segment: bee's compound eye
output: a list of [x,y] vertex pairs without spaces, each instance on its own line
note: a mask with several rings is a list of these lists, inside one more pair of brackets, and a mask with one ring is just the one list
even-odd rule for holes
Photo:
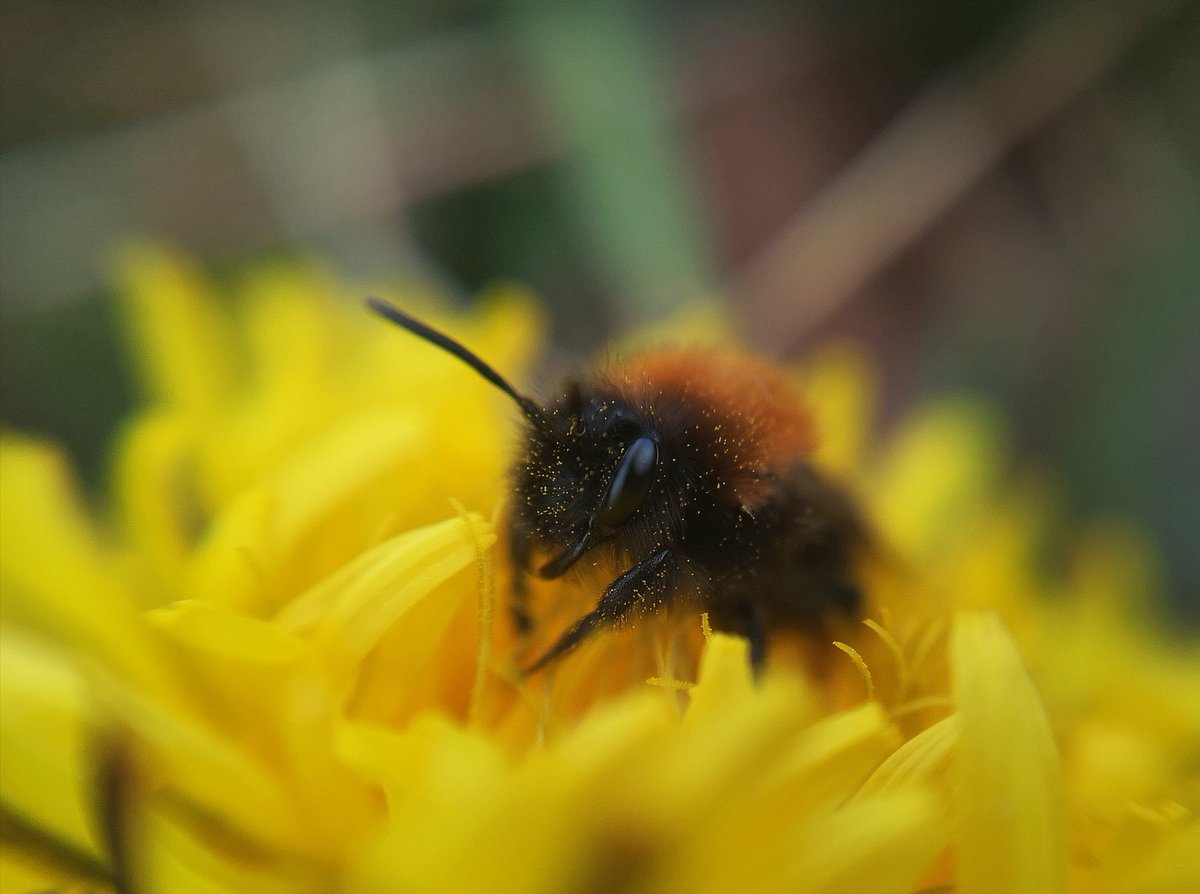
[[611,483],[598,510],[595,523],[601,533],[614,531],[619,528],[633,516],[643,501],[653,481],[658,458],[658,445],[651,437],[638,437],[626,449]]

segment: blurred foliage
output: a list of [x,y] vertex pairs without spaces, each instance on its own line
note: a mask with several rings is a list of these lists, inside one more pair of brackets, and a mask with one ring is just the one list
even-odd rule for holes
[[74,457],[85,480],[95,483],[101,478],[107,458],[107,440],[113,427],[133,406],[131,388],[112,316],[114,305],[104,300],[87,300],[11,319],[5,316],[0,332],[0,399],[4,426],[48,434],[64,445]]
[[[1200,434],[1200,62],[1200,16],[1189,2],[914,2],[599,2],[578,6],[528,0],[266,4],[17,3],[0,3],[0,416],[5,426],[47,433],[68,445],[92,486],[103,478],[105,443],[129,403],[129,389],[104,300],[105,274],[115,247],[130,234],[172,241],[224,271],[272,252],[314,254],[366,279],[399,274],[433,281],[462,301],[497,277],[526,282],[550,304],[557,348],[584,355],[613,332],[698,296],[725,296],[752,342],[804,346],[835,332],[867,341],[886,369],[889,415],[929,394],[982,391],[1006,411],[1023,460],[1049,468],[1072,518],[1099,512],[1124,512],[1152,529],[1165,553],[1176,612],[1200,622],[1200,494],[1193,453]],[[802,286],[747,296],[742,275],[770,263],[769,249],[826,197],[854,181],[855,166],[878,146],[938,120],[907,113],[948,94],[980,99],[978,135],[997,134],[997,152],[981,173],[940,194],[925,223],[918,214],[893,255],[857,258],[864,246],[835,245],[864,275],[807,329],[779,332],[790,308],[809,299]],[[899,173],[842,214],[866,225],[921,186]],[[933,127],[928,178],[953,174],[959,160]],[[1043,44],[1053,65],[1021,68],[1021,52]],[[1062,96],[1043,111],[1023,114],[1057,89]]]

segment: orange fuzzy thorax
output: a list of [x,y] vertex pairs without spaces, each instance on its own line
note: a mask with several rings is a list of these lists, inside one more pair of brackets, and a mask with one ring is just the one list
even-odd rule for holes
[[601,375],[615,391],[676,437],[695,438],[708,444],[715,486],[729,487],[744,508],[752,511],[771,495],[772,480],[785,476],[815,448],[816,435],[811,414],[778,366],[762,359],[727,351],[671,348],[651,350],[605,367]]

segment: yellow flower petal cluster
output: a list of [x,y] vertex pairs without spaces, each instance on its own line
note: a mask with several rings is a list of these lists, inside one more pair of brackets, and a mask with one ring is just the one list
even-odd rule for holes
[[[998,425],[976,404],[954,401],[924,407],[881,444],[871,440],[874,384],[861,354],[835,345],[796,373],[821,427],[820,465],[859,493],[885,547],[867,570],[871,600],[866,622],[840,631],[837,644],[781,643],[763,681],[750,680],[744,644],[682,616],[595,639],[545,675],[522,681],[514,671],[528,645],[514,642],[502,615],[511,574],[494,542],[514,433],[511,405],[451,359],[362,313],[358,293],[311,266],[259,267],[234,284],[229,302],[182,259],[144,248],[126,258],[122,304],[146,397],[115,449],[109,499],[93,512],[55,446],[10,433],[0,450],[0,890],[180,892],[611,891],[968,892],[1162,892],[1200,890],[1200,658],[1146,628],[1155,579],[1147,548],[1115,522],[1081,533],[1065,575],[1039,572],[1043,489],[1007,476]],[[517,289],[498,289],[476,314],[448,316],[432,297],[407,291],[402,302],[520,381],[539,337],[537,306]],[[586,582],[573,593],[548,585],[535,594],[549,636],[589,599]]]

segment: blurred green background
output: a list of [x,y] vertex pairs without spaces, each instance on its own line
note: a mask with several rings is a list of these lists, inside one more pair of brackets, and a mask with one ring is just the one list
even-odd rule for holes
[[1147,526],[1163,547],[1174,614],[1194,627],[1200,613],[1200,145],[1200,4],[1162,0],[1115,2],[648,2],[277,2],[86,2],[3,2],[0,33],[0,413],[4,426],[49,434],[68,445],[92,486],[103,478],[105,441],[132,398],[105,289],[114,247],[132,233],[175,243],[218,272],[278,254],[318,255],[349,276],[407,275],[436,283],[465,302],[491,279],[517,278],[550,305],[557,349],[584,353],[624,326],[656,318],[696,295],[726,300],[751,344],[784,358],[836,333],[870,344],[885,369],[885,421],[924,397],[968,391],[987,395],[1009,418],[1017,463],[1048,469],[1061,492],[1060,530],[1097,513],[1118,511]]

